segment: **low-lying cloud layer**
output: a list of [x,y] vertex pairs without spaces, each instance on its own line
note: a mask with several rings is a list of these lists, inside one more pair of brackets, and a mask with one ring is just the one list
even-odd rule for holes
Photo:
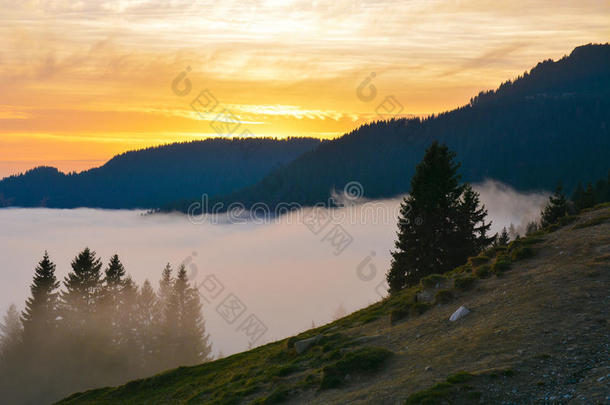
[[[149,278],[156,287],[162,269],[167,262],[177,265],[184,262],[209,303],[204,302],[204,313],[215,353],[229,354],[248,348],[249,337],[238,327],[251,313],[259,318],[268,329],[255,345],[290,335],[310,327],[313,321],[316,325],[330,321],[340,304],[350,312],[379,300],[382,293],[384,277],[389,264],[396,228],[395,221],[401,199],[393,199],[345,208],[329,213],[334,220],[320,231],[302,222],[285,217],[268,224],[192,224],[185,216],[167,215],[143,216],[134,211],[19,209],[0,209],[0,310],[4,313],[12,301],[22,309],[36,264],[47,249],[57,265],[58,278],[62,279],[68,273],[71,259],[86,246],[95,250],[106,262],[112,254],[118,253],[126,268],[139,284]],[[518,227],[537,217],[546,197],[543,193],[521,194],[496,182],[489,181],[475,187],[489,211],[494,233],[511,223]],[[247,307],[242,316],[230,324],[216,308],[232,293]],[[339,224],[351,241],[347,246],[334,246],[331,232]],[[202,284],[210,274],[225,288],[217,294],[206,293],[206,284]]]

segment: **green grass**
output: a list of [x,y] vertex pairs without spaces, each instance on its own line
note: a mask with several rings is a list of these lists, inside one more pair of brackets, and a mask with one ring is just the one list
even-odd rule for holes
[[[472,387],[459,387],[459,385],[472,380],[475,376],[466,372],[459,372],[447,378],[446,382],[438,383],[427,389],[420,391],[409,396],[405,402],[406,405],[416,405],[414,404],[430,405],[452,403],[454,398],[462,392],[469,391]],[[469,397],[473,397],[472,393]]]
[[445,382],[435,384],[429,388],[415,393],[409,396],[405,401],[405,405],[440,405],[456,403],[478,403],[482,395],[480,392],[474,391],[474,387],[464,383],[481,381],[487,377],[499,376],[500,374],[505,377],[511,377],[515,373],[510,369],[484,374],[476,375],[462,371],[448,377]]
[[446,276],[438,274],[433,274],[428,276],[421,279],[420,283],[423,288],[434,288],[437,284],[441,284],[447,281],[448,279]]
[[510,258],[506,255],[502,255],[497,257],[495,261],[492,265],[491,268],[492,272],[498,275],[499,274],[510,269],[511,263]]
[[599,216],[581,223],[574,226],[574,229],[581,229],[589,227],[598,225],[610,220],[610,214],[604,214],[606,215]]
[[452,384],[456,384],[466,382],[471,380],[474,376],[471,374],[463,371],[455,374],[447,378],[447,382]]
[[389,357],[394,353],[386,349],[375,347],[364,347],[351,352],[347,352],[342,359],[333,364],[324,367],[322,380],[320,384],[320,389],[324,389],[335,388],[343,384],[347,375],[366,373],[371,373],[379,370]]
[[476,281],[477,279],[476,277],[468,276],[462,276],[464,277],[459,277],[455,279],[455,288],[459,290],[465,291],[471,289]]
[[486,264],[479,267],[478,267],[474,270],[474,274],[477,278],[481,279],[489,277],[491,273],[491,266],[488,264]]
[[431,308],[431,304],[420,302],[409,302],[391,310],[390,316],[390,320],[391,324],[395,324],[396,322],[411,316],[413,317],[421,315]]
[[469,258],[469,263],[470,263],[472,267],[476,267],[486,263],[490,261],[490,257],[484,255],[480,255],[478,256]]
[[511,260],[516,261],[523,260],[534,256],[534,252],[532,248],[528,246],[520,246],[515,248],[515,249],[511,251]]
[[450,290],[444,289],[446,290],[439,290],[435,295],[435,296],[434,300],[435,304],[447,304],[451,302],[453,300],[454,296],[453,292]]

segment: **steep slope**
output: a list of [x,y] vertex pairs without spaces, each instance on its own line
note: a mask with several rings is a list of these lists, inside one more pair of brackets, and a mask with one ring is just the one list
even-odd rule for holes
[[[445,142],[458,154],[465,180],[473,183],[490,177],[510,185],[519,190],[553,189],[560,179],[569,191],[580,180],[593,180],[607,175],[610,164],[610,45],[588,45],[576,48],[570,55],[558,61],[544,61],[523,76],[503,84],[495,91],[480,93],[470,104],[452,111],[424,119],[399,119],[368,124],[336,140],[323,144],[287,165],[272,172],[257,184],[218,199],[225,207],[234,202],[241,202],[248,208],[259,201],[273,207],[282,202],[295,202],[305,205],[328,201],[332,189],[342,190],[347,183],[354,181],[362,183],[365,198],[390,197],[407,192],[415,166],[427,146],[434,140]],[[176,209],[186,212],[191,201],[183,201],[167,205],[166,210]]]
[[29,171],[22,175],[9,177],[0,181],[0,206],[44,206],[60,208],[87,207],[116,208],[155,208],[174,200],[204,194],[213,195],[227,193],[257,182],[273,169],[287,163],[320,143],[318,139],[304,138],[290,138],[285,140],[267,139],[227,139],[217,138],[185,143],[178,143],[124,153],[115,157],[101,167],[76,174],[64,174],[53,168],[42,167]]
[[[196,367],[182,368],[114,388],[105,388],[72,395],[60,404],[183,404],[268,403],[323,404],[332,403],[377,404],[420,403],[564,403],[574,399],[577,403],[606,403],[610,400],[608,298],[610,287],[610,206],[606,205],[565,220],[566,225],[556,230],[557,226],[511,244],[508,248],[491,250],[450,273],[424,280],[421,288],[413,288],[332,323],[288,339]],[[471,313],[455,322],[447,320],[461,304],[470,309]],[[300,353],[306,338],[315,338],[313,345]],[[435,303],[424,303],[427,294],[436,294]],[[419,289],[420,299],[413,300]]]

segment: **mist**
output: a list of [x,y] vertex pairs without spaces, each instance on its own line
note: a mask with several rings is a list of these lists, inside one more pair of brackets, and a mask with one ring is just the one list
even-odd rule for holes
[[[161,272],[166,263],[186,264],[190,277],[200,288],[207,331],[210,335],[213,353],[227,355],[294,334],[311,327],[329,322],[340,306],[352,312],[378,300],[385,294],[385,273],[388,268],[396,230],[396,218],[402,197],[371,202],[325,211],[331,222],[318,232],[302,220],[312,213],[310,208],[263,223],[216,224],[211,221],[196,224],[183,215],[143,215],[138,211],[85,209],[67,210],[39,209],[0,209],[0,311],[5,312],[10,304],[15,303],[21,310],[28,293],[35,266],[46,249],[57,266],[57,276],[60,281],[69,272],[71,259],[86,246],[96,251],[106,264],[111,255],[117,253],[131,276],[140,285],[148,278],[156,289]],[[537,219],[548,193],[520,193],[493,180],[473,186],[479,192],[493,222],[492,234],[512,223],[521,234],[527,222]],[[246,308],[237,320],[226,320],[217,308],[227,296],[236,297]],[[254,339],[239,328],[241,323],[252,314],[264,325],[264,332]],[[334,229],[341,229],[349,243],[336,247],[328,235]],[[214,292],[208,289],[211,279],[216,285]]]

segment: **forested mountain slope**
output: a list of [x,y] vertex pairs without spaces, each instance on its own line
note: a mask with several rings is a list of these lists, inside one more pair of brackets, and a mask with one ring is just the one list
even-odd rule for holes
[[[587,45],[574,49],[571,54],[558,61],[544,61],[516,80],[504,83],[496,91],[482,92],[464,107],[424,119],[399,119],[368,124],[340,138],[323,144],[299,157],[293,162],[272,172],[257,184],[224,196],[212,202],[221,202],[226,206],[234,202],[242,202],[247,208],[260,201],[273,207],[282,202],[296,202],[307,206],[327,201],[332,190],[341,190],[351,181],[361,182],[366,198],[392,197],[409,191],[409,182],[416,164],[426,148],[435,140],[445,142],[463,164],[461,171],[465,181],[474,182],[493,177],[520,190],[552,190],[560,180],[566,189],[571,190],[579,180],[592,181],[606,176],[610,167],[610,45]],[[192,199],[167,205],[165,209],[187,211]]]
[[275,168],[287,163],[319,144],[320,140],[309,138],[291,138],[283,140],[265,138],[231,139],[215,138],[206,140],[166,145],[125,153],[114,157],[103,166],[80,173],[65,174],[52,167],[39,167],[21,175],[9,177],[0,181],[0,206],[17,206],[28,207],[43,206],[59,208],[88,207],[113,208],[155,208],[174,200],[205,194],[213,195],[228,193],[258,181]]

